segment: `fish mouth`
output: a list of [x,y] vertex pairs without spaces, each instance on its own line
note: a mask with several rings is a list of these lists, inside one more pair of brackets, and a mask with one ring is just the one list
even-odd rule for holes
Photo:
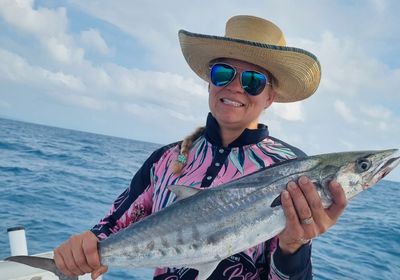
[[392,158],[387,161],[381,169],[381,180],[384,177],[394,169],[400,162],[400,156],[397,157],[393,158]]
[[391,150],[387,150],[382,152],[382,160],[381,158],[380,163],[377,167],[375,172],[373,172],[372,176],[372,180],[371,180],[363,185],[363,189],[366,189],[373,185],[382,179],[390,173],[395,167],[399,165],[400,161],[400,155],[399,150],[395,149]]

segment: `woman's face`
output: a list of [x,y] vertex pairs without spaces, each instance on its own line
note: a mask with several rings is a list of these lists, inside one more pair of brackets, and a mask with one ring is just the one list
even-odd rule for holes
[[236,68],[238,73],[232,82],[225,86],[221,87],[217,87],[210,82],[209,87],[209,105],[211,113],[217,121],[221,128],[240,130],[244,130],[246,128],[253,129],[257,128],[258,120],[264,109],[270,106],[274,99],[276,94],[271,85],[267,84],[261,93],[256,96],[252,96],[246,93],[243,89],[240,82],[240,72],[247,70],[253,70],[263,73],[268,77],[267,73],[263,68],[243,61],[232,59],[222,59],[217,62],[224,62]]

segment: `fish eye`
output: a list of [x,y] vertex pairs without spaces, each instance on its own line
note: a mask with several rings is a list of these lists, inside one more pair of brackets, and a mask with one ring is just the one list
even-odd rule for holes
[[364,159],[358,159],[356,163],[357,167],[357,170],[361,173],[367,171],[371,166],[371,161],[367,159],[363,158]]

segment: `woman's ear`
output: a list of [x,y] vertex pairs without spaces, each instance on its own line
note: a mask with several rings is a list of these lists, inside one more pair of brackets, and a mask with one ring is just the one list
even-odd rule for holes
[[267,109],[274,101],[277,94],[277,92],[271,87],[268,93],[265,104],[264,109]]

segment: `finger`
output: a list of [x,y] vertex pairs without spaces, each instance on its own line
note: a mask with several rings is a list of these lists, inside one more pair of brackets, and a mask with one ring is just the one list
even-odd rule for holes
[[83,271],[79,269],[78,265],[76,263],[71,249],[73,245],[72,243],[71,245],[71,238],[68,242],[68,247],[65,251],[64,249],[62,256],[64,260],[65,266],[66,264],[67,269],[75,275],[83,275],[84,273]]
[[72,250],[72,254],[76,264],[80,271],[85,272],[83,273],[88,273],[93,271],[93,269],[88,265],[86,257],[84,251],[82,247],[82,241],[80,238],[79,240],[75,240],[71,249]]
[[329,185],[329,191],[331,192],[332,198],[332,202],[331,206],[327,209],[327,213],[330,218],[334,220],[337,220],[344,210],[347,204],[347,200],[343,189],[340,185],[340,184],[335,181],[331,181]]
[[102,266],[96,270],[92,272],[91,276],[92,280],[95,280],[96,279],[103,274],[107,272],[108,268],[109,267],[103,266]]
[[53,258],[56,264],[58,270],[62,272],[62,273],[67,276],[71,276],[74,274],[68,270],[65,263],[63,258],[61,254],[60,255],[59,250],[61,249],[57,248],[54,251],[54,256]]
[[296,211],[295,207],[288,191],[284,190],[281,195],[282,199],[282,208],[283,208],[286,219],[286,227],[294,229],[294,230],[299,229],[301,230],[301,226],[299,222],[299,218]]
[[70,238],[71,250],[75,263],[81,272],[88,273],[92,271],[94,270],[88,265],[85,254],[82,247],[83,247],[82,243],[84,238],[82,234],[81,235],[73,236]]
[[307,201],[302,191],[298,186],[297,184],[293,182],[289,182],[288,185],[288,190],[293,201],[293,204],[300,220],[303,220],[311,217],[312,213]]
[[87,262],[90,267],[94,270],[100,268],[100,259],[97,246],[98,244],[97,238],[93,235],[94,238],[90,238],[90,237],[83,239],[82,244],[83,251],[86,257]]
[[300,187],[311,210],[311,214],[316,222],[324,219],[326,217],[326,213],[324,208],[323,207],[321,199],[314,184],[310,179],[305,176],[303,176],[299,178],[299,187]]

